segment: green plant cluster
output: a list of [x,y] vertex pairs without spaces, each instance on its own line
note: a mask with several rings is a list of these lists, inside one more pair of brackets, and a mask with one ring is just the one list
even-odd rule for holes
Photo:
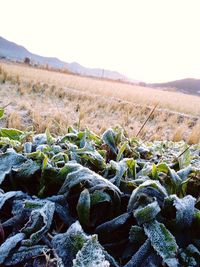
[[[183,266],[200,266],[200,145],[194,145],[189,147],[183,142],[176,143],[164,141],[144,142],[134,138],[129,139],[121,127],[107,129],[100,137],[88,129],[78,131],[73,128],[69,128],[65,136],[53,137],[48,130],[43,134],[35,134],[30,131],[23,132],[16,129],[0,128],[0,266],[29,266],[118,267],[166,266],[170,267]],[[1,118],[4,110],[0,110]]]

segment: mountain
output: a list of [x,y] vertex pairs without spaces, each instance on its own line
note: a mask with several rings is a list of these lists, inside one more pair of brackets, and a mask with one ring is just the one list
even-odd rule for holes
[[174,88],[183,93],[191,94],[200,96],[200,79],[188,78],[185,79],[177,80],[164,83],[162,83],[146,84],[149,86],[159,88],[164,88],[168,89],[168,88],[172,89]]
[[98,68],[88,68],[81,65],[75,62],[69,63],[62,61],[57,58],[53,57],[45,57],[34,54],[30,52],[25,48],[24,47],[13,42],[11,42],[2,37],[0,37],[0,58],[5,58],[9,60],[16,61],[24,61],[25,57],[30,58],[31,62],[35,64],[42,65],[47,65],[47,64],[52,67],[58,69],[64,69],[76,74],[101,78],[105,78],[109,79],[118,80],[126,82],[130,82],[131,80],[126,77],[126,76],[115,71],[106,70]]

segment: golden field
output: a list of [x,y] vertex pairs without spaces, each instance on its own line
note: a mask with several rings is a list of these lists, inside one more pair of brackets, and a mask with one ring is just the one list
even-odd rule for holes
[[158,107],[145,126],[139,137],[148,140],[161,140],[166,139],[176,141],[183,139],[188,141],[188,143],[196,143],[200,141],[200,97],[183,94],[178,92],[166,91],[111,81],[97,79],[35,68],[19,64],[4,62],[0,62],[0,107],[10,104],[6,108],[6,114],[5,118],[1,123],[3,126],[24,129],[32,125],[36,132],[43,132],[48,127],[52,133],[59,134],[63,134],[70,125],[83,128],[87,127],[98,133],[102,133],[106,128],[114,126],[118,124],[125,128],[125,129],[130,136],[135,136],[151,110],[158,102]]

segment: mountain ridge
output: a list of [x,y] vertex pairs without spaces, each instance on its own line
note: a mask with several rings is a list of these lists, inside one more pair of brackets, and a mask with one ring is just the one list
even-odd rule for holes
[[130,79],[124,75],[116,71],[109,70],[98,68],[91,68],[85,67],[80,64],[76,62],[68,63],[61,60],[56,57],[48,57],[42,56],[32,53],[22,45],[19,45],[0,36],[0,58],[5,58],[10,60],[19,61],[23,61],[27,57],[35,64],[44,65],[48,65],[53,68],[67,70],[72,73],[81,75],[86,76],[90,76],[100,78],[106,78],[114,80],[118,80],[126,82],[133,82],[138,83],[138,82]]
[[158,88],[164,88],[169,89],[169,88],[173,89],[174,88],[179,91],[183,93],[196,95],[200,96],[200,79],[190,78],[183,78],[185,79],[181,79],[168,82],[162,83],[151,83],[146,85],[151,87]]

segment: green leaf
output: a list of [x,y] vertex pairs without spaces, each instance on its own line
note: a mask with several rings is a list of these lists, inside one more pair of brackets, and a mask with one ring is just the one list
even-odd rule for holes
[[177,257],[178,247],[176,243],[176,241],[172,234],[167,230],[164,224],[160,223],[155,220],[155,221],[150,222],[144,224],[144,230],[146,235],[147,235],[151,242],[151,244],[156,251],[162,258],[165,263],[170,267],[178,267],[179,265]]
[[157,172],[160,173],[158,172],[168,173],[169,167],[166,163],[162,162],[160,163],[156,166],[157,168]]
[[50,132],[48,128],[47,128],[45,132],[46,136],[47,143],[48,145],[52,145],[55,141],[55,137],[54,139]]
[[158,173],[157,168],[155,164],[153,164],[152,167],[152,176],[154,179],[158,179]]
[[103,202],[110,202],[111,200],[111,196],[110,198],[109,194],[106,193],[101,191],[94,191],[91,195],[91,206],[96,205]]
[[121,147],[118,152],[117,156],[116,161],[120,161],[122,158],[124,152],[128,144],[128,141],[126,141]]
[[2,108],[0,108],[0,119],[2,119],[4,115],[4,109]]
[[95,235],[91,237],[91,238],[82,248],[77,254],[76,257],[77,258],[73,260],[73,267],[108,267],[110,266],[109,262],[105,259],[105,256],[103,251],[102,248],[97,240],[97,236]]
[[191,161],[190,149],[188,149],[189,147],[186,143],[183,148],[183,151],[186,151],[178,158],[179,168],[182,169],[190,165]]
[[131,158],[132,159],[126,159],[126,163],[128,168],[127,173],[128,177],[135,179],[136,177],[136,168],[137,164],[136,160],[135,160]]
[[84,189],[81,193],[79,197],[79,198],[76,209],[77,209],[78,217],[81,224],[81,225],[86,226],[90,225],[89,224],[90,210],[90,206],[91,204],[89,191],[86,189]]
[[16,129],[11,128],[9,129],[5,128],[1,128],[0,131],[0,136],[3,137],[7,137],[12,140],[15,140],[20,141],[22,136],[25,133],[21,131]]

